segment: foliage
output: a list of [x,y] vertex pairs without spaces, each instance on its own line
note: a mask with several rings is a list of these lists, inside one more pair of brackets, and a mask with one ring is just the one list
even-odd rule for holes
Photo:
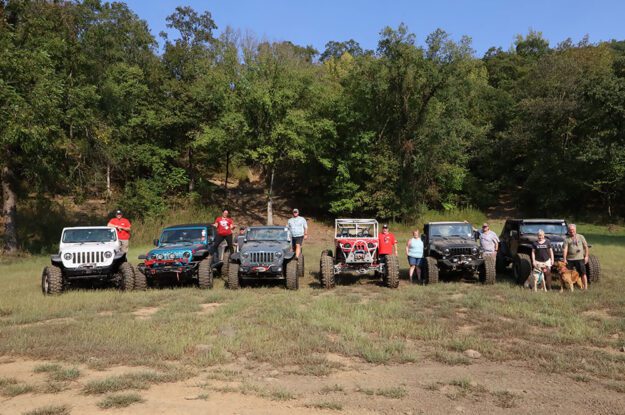
[[623,40],[592,45],[586,37],[576,44],[569,38],[553,48],[538,30],[517,37],[510,49],[492,48],[480,59],[475,56],[469,37],[454,38],[439,28],[420,43],[405,25],[381,30],[376,51],[365,50],[354,40],[328,42],[321,55],[311,46],[262,41],[227,27],[216,37],[217,24],[209,11],[199,13],[189,7],[177,7],[166,21],[177,36],[162,35],[165,46],[160,54],[146,24],[123,3],[94,0],[83,2],[27,2],[10,0],[0,3],[0,145],[6,247],[15,249],[20,225],[15,202],[34,192],[75,196],[81,199],[102,197],[126,207],[136,218],[161,216],[171,200],[197,193],[206,201],[215,177],[231,177],[231,169],[244,165],[261,172],[269,200],[275,192],[285,194],[313,213],[340,215],[372,215],[401,222],[431,209],[455,210],[474,205],[483,209],[497,204],[501,194],[508,194],[527,214],[588,216],[589,212],[599,212],[607,217],[623,217],[625,204],[625,49]]

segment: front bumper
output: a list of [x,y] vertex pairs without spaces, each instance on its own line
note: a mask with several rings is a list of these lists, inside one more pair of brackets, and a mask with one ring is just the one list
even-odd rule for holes
[[280,279],[284,278],[284,268],[282,264],[241,264],[239,270],[241,277],[243,278],[247,277],[252,278],[265,278]]
[[63,268],[63,274],[65,278],[70,279],[99,279],[112,278],[116,275],[112,266],[105,266],[103,267],[89,267],[67,268]]
[[162,263],[149,265],[149,266],[144,263],[138,265],[137,269],[148,278],[152,277],[157,278],[160,276],[173,276],[194,277],[197,273],[198,263],[194,262],[182,264],[178,264],[171,262],[173,263]]
[[466,256],[457,256],[453,257],[449,257],[439,260],[439,263],[443,265],[447,269],[451,271],[460,270],[465,270],[469,269],[474,270],[482,266],[484,262],[484,258],[477,258]]

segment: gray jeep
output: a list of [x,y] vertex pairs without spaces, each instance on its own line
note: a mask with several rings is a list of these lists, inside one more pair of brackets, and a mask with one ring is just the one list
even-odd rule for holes
[[299,288],[298,262],[292,247],[292,238],[288,228],[280,226],[258,226],[247,228],[246,232],[237,252],[231,255],[227,278],[228,288],[233,289],[239,289],[242,279],[258,279],[285,280],[286,288],[294,290]]
[[424,243],[424,251],[425,261],[423,265],[423,276],[427,284],[438,283],[440,273],[453,274],[460,274],[478,278],[483,284],[494,284],[496,278],[495,255],[483,255],[483,251],[477,240],[479,236],[468,222],[431,222],[425,224],[422,236]]

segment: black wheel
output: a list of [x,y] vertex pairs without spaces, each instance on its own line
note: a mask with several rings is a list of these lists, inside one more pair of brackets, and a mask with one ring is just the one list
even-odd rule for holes
[[240,288],[239,273],[239,264],[234,262],[229,264],[228,271],[228,288],[233,290],[238,289]]
[[135,268],[134,269],[134,290],[145,291],[147,288],[147,281],[146,277],[139,269]]
[[119,281],[119,289],[123,291],[133,291],[135,284],[135,272],[134,268],[131,264],[127,262],[123,262],[119,267],[120,280]]
[[297,261],[297,274],[299,278],[304,277],[305,269],[304,254],[302,253],[300,253],[300,255]]
[[202,289],[211,289],[213,286],[213,274],[212,265],[213,259],[212,255],[210,255],[201,261],[198,266],[198,287]]
[[589,260],[586,265],[586,270],[588,282],[593,283],[599,282],[600,279],[601,269],[600,263],[598,259],[595,255],[589,255]]
[[329,255],[327,251],[324,251],[322,254],[320,264],[320,273],[321,283],[324,288],[330,289],[335,287],[334,262],[333,257]]
[[498,252],[496,256],[496,271],[501,273],[505,272],[508,266],[508,263],[502,253]]
[[484,255],[484,262],[480,268],[479,272],[480,276],[480,281],[484,284],[491,285],[495,283],[496,279],[496,260],[495,256],[491,255]]
[[63,282],[62,271],[59,267],[50,265],[44,268],[42,275],[42,280],[41,285],[43,294],[46,295],[60,294],[63,290]]
[[386,276],[385,283],[387,287],[392,288],[398,288],[399,284],[399,262],[397,256],[387,255],[386,260]]
[[299,286],[298,279],[298,262],[296,259],[292,259],[287,263],[286,268],[286,288],[290,290],[297,290]]
[[230,264],[230,260],[229,260],[231,253],[228,249],[226,249],[223,254],[222,259],[222,266],[220,272],[220,274],[223,278],[228,276],[228,269]]
[[426,284],[435,284],[439,282],[439,270],[436,258],[430,257],[426,257],[425,260],[423,272],[423,278]]
[[522,284],[526,281],[530,274],[532,269],[530,256],[526,254],[518,253],[514,258],[513,267],[514,277],[518,284]]

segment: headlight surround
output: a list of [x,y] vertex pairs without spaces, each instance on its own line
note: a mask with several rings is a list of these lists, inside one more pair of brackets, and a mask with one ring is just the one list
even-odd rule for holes
[[104,256],[106,259],[110,259],[113,255],[114,254],[110,251],[106,251],[104,254]]
[[71,253],[65,253],[63,256],[64,259],[68,261],[72,259],[72,257],[73,257]]
[[281,251],[277,251],[274,253],[275,257],[279,258],[281,257],[283,253]]
[[176,257],[175,253],[170,253],[168,256],[169,259],[172,260],[176,258]]
[[159,260],[165,259],[164,258],[163,254],[159,254],[155,256],[157,257],[156,258]]
[[449,255],[450,253],[450,252],[449,248],[445,248],[443,251],[444,256],[445,255]]
[[183,253],[183,257],[188,259],[189,257],[190,259],[191,253],[188,251],[187,251]]
[[371,242],[370,241],[367,245],[369,249],[371,249],[375,247],[375,244]]
[[351,248],[351,244],[350,243],[347,243],[343,244],[343,247],[347,249],[350,249]]
[[478,249],[477,247],[473,247],[472,250],[472,254],[474,255],[478,254]]
[[243,258],[248,258],[249,256],[249,252],[243,252],[242,255]]

